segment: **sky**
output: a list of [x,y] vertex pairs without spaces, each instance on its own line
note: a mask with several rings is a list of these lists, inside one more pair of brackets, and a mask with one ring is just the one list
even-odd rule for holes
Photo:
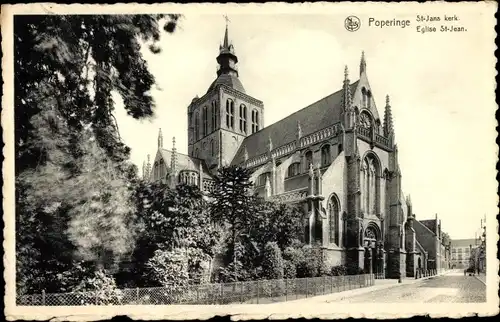
[[[349,69],[351,82],[358,80],[361,51],[365,51],[368,77],[379,112],[382,116],[386,95],[390,95],[404,193],[411,196],[416,219],[433,219],[437,213],[442,222],[442,228],[452,239],[473,238],[484,215],[493,220],[497,213],[497,188],[495,164],[497,160],[495,105],[494,39],[482,30],[481,17],[463,14],[460,18],[468,30],[464,33],[416,33],[415,14],[399,13],[397,19],[411,19],[413,25],[409,28],[373,28],[367,26],[368,16],[359,15],[363,26],[356,32],[349,32],[344,27],[345,14],[271,14],[229,14],[229,35],[239,60],[239,76],[248,94],[264,102],[264,125],[269,125],[341,88],[346,64]],[[132,150],[131,159],[141,169],[148,153],[153,160],[156,152],[158,129],[162,129],[165,148],[170,149],[175,136],[178,152],[187,153],[187,107],[194,96],[203,96],[216,76],[216,59],[226,23],[222,13],[206,15],[186,15],[180,20],[178,29],[172,34],[163,34],[160,43],[163,51],[155,56],[144,47],[143,54],[156,80],[158,86],[151,92],[157,104],[153,120],[138,121],[126,115],[119,101],[116,113],[122,138]],[[395,14],[382,11],[374,14],[381,19],[393,19]]]

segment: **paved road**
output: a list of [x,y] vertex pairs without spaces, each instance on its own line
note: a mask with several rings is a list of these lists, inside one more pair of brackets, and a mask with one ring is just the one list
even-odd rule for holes
[[474,276],[464,276],[462,272],[455,272],[440,276],[434,277],[418,283],[398,286],[357,295],[345,298],[334,302],[341,303],[423,303],[469,303],[486,302],[486,288],[484,284]]

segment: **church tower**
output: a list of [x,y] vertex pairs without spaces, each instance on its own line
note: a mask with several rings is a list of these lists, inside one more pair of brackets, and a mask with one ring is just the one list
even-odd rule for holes
[[234,157],[244,138],[260,130],[263,126],[263,103],[247,94],[240,80],[237,66],[238,58],[229,37],[228,20],[226,16],[226,26],[223,41],[219,48],[219,53],[216,59],[218,64],[216,78],[205,93],[200,99],[197,95],[192,101],[188,108],[188,155],[204,160],[212,173],[216,172],[219,167],[229,165]]

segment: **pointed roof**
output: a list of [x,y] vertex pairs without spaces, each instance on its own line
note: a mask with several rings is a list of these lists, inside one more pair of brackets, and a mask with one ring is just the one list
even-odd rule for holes
[[[219,54],[217,60],[219,67],[217,73],[217,77],[208,88],[207,93],[209,92],[219,85],[224,85],[246,94],[246,92],[241,82],[238,77],[238,72],[235,66],[238,62],[238,59],[235,53],[234,48],[229,39],[229,34],[227,21],[228,21],[226,16],[226,25],[223,42],[219,48]],[[228,63],[232,60],[233,64]]]
[[[297,123],[300,123],[302,137],[334,124],[340,122],[343,111],[342,100],[343,102],[343,88],[329,95],[318,101],[300,110],[277,122],[266,127],[257,132],[250,135],[244,139],[238,151],[233,159],[232,164],[238,164],[243,160],[241,156],[245,146],[248,152],[248,158],[250,158],[267,153],[267,143],[270,137],[273,144],[273,148],[277,148],[286,144],[293,142],[297,139]],[[359,81],[351,84],[349,88],[352,96],[355,91]]]
[[211,178],[212,177],[204,161],[200,159],[189,156],[178,152],[165,149],[159,149],[159,152],[165,163],[165,164],[170,165],[172,164],[172,160],[174,159],[177,171],[188,170],[194,171],[198,172],[201,166],[203,172],[203,176]]

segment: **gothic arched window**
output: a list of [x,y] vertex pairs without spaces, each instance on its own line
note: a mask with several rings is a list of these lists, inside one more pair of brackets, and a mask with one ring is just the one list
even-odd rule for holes
[[165,174],[165,170],[164,163],[163,159],[160,159],[159,164],[159,178],[162,179],[164,178]]
[[363,87],[361,91],[362,95],[362,108],[366,108],[367,106],[367,92],[365,88]]
[[218,117],[218,111],[216,102],[215,100],[211,102],[212,110],[212,131],[214,131],[217,129]]
[[194,126],[194,137],[195,141],[198,140],[199,136],[199,122],[198,113],[195,113],[194,116],[194,121],[195,119]]
[[361,165],[360,181],[361,189],[361,209],[364,213],[371,214],[378,214],[379,209],[380,191],[380,167],[377,159],[373,155],[369,154],[364,159]]
[[158,162],[156,162],[154,163],[153,172],[153,180],[158,180],[159,171],[158,170]]
[[300,163],[296,162],[297,163],[293,163],[288,167],[287,176],[288,177],[292,177],[298,175],[300,172]]
[[202,135],[203,137],[207,135],[208,133],[208,118],[207,107],[203,107],[202,115],[203,121],[203,130]]
[[330,145],[326,145],[322,147],[321,152],[321,164],[322,166],[326,166],[330,164],[331,162]]
[[227,128],[232,129],[234,129],[234,103],[232,100],[228,99],[226,102],[226,124]]
[[339,219],[340,213],[340,207],[337,198],[334,196],[332,196],[329,201],[328,204],[329,227],[329,233],[330,243],[337,244],[335,245],[340,246],[340,229],[339,225],[340,217]]
[[251,120],[252,126],[252,133],[259,131],[259,114],[257,110],[252,110]]
[[308,151],[305,155],[305,171],[308,171],[313,162],[313,155],[312,151]]
[[241,104],[239,108],[239,115],[240,119],[239,121],[240,131],[246,134],[247,130],[247,109],[245,105]]
[[257,182],[257,186],[263,186],[265,185],[268,178],[270,178],[270,172],[268,172],[261,174],[258,178]]

